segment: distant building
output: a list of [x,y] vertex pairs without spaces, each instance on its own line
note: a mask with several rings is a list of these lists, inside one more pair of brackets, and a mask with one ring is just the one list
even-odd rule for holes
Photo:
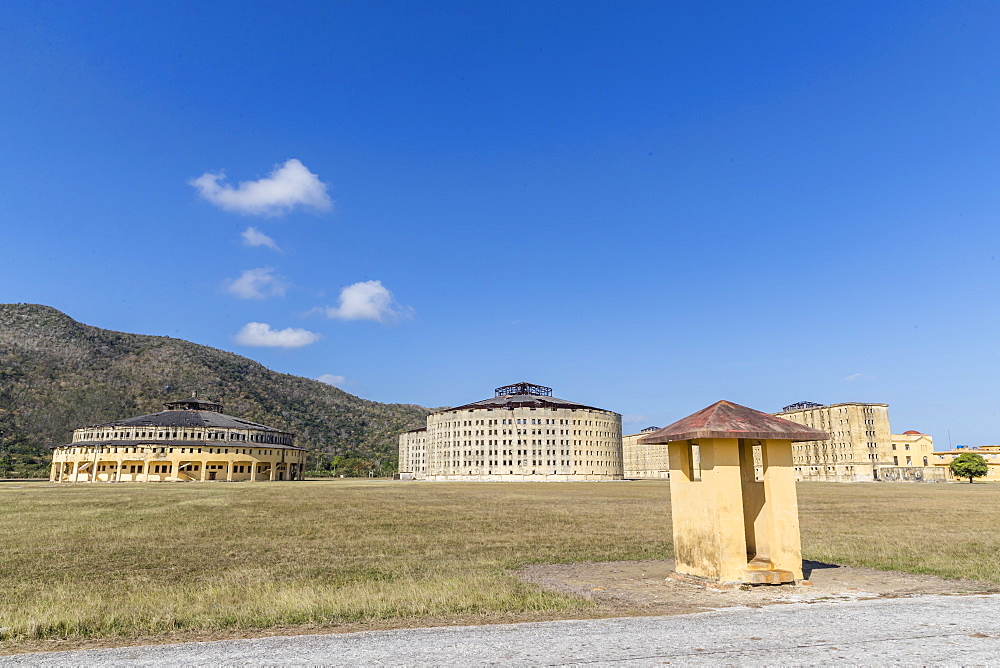
[[75,429],[71,443],[54,447],[50,481],[55,482],[114,482],[257,481],[302,480],[307,450],[294,445],[294,434],[224,414],[222,404],[195,398],[166,403],[162,412]]
[[669,465],[668,446],[664,444],[657,444],[647,445],[638,443],[638,439],[643,435],[657,431],[660,427],[647,427],[638,433],[622,436],[622,442],[624,475],[625,479],[669,479],[670,472]]
[[399,438],[399,478],[438,481],[536,481],[614,480],[623,478],[621,420],[618,413],[553,397],[551,388],[524,382],[495,389],[495,397],[432,413],[427,417],[426,428],[402,433]]
[[418,475],[426,475],[426,445],[427,427],[422,427],[402,433],[399,437],[399,479],[413,479]]
[[909,430],[899,434],[891,434],[891,449],[892,465],[897,466],[914,466],[925,467],[933,465],[934,446],[932,436],[913,430]]
[[826,406],[810,402],[800,402],[785,407],[777,416],[828,432],[832,436],[830,441],[810,441],[795,443],[793,447],[793,462],[798,480],[839,481],[874,481],[878,465],[891,463],[891,439],[887,404],[843,403]]
[[1000,481],[1000,445],[985,445],[975,447],[959,446],[952,450],[933,452],[931,459],[932,465],[941,471],[944,478],[950,481],[967,479],[955,478],[951,472],[950,467],[950,462],[960,455],[966,453],[978,454],[984,458],[988,467],[987,475],[979,480],[992,481]]

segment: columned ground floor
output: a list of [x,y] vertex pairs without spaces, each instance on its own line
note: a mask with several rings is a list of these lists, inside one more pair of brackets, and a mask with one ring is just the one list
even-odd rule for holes
[[196,482],[219,481],[242,482],[303,480],[307,451],[297,448],[260,447],[220,448],[216,447],[128,446],[111,445],[95,446],[71,445],[54,449],[49,481],[56,482]]

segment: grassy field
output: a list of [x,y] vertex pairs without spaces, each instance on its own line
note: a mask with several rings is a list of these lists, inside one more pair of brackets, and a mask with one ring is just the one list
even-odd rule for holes
[[[588,615],[589,602],[539,590],[512,577],[508,571],[524,564],[662,558],[671,556],[668,486],[661,482],[617,483],[475,484],[336,480],[299,483],[245,484],[51,485],[35,483],[0,483],[0,624],[0,652],[11,652],[45,639],[184,637],[185,633],[328,627],[366,621],[388,626],[454,619],[470,622]],[[1000,569],[994,555],[1000,552],[1000,485],[804,484],[799,486],[804,556],[827,562],[1000,582]]]

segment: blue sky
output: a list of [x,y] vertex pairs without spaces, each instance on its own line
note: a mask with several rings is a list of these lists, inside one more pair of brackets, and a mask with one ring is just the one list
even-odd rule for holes
[[889,402],[893,431],[915,429],[932,434],[939,445],[1000,443],[998,317],[1000,130],[1000,5],[989,2],[572,2],[107,3],[5,2],[0,12],[0,301],[44,303],[96,327],[177,337],[243,354],[282,372],[329,380],[368,399],[439,406],[484,399],[496,386],[522,380],[550,385],[559,396],[622,412],[628,430],[669,423],[724,397],[769,412],[799,400]]

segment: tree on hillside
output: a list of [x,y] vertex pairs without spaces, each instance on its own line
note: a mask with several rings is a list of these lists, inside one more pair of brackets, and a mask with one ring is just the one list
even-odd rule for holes
[[950,468],[953,474],[957,478],[968,478],[971,484],[974,478],[986,476],[988,472],[988,465],[981,455],[967,452],[960,455],[950,462]]

